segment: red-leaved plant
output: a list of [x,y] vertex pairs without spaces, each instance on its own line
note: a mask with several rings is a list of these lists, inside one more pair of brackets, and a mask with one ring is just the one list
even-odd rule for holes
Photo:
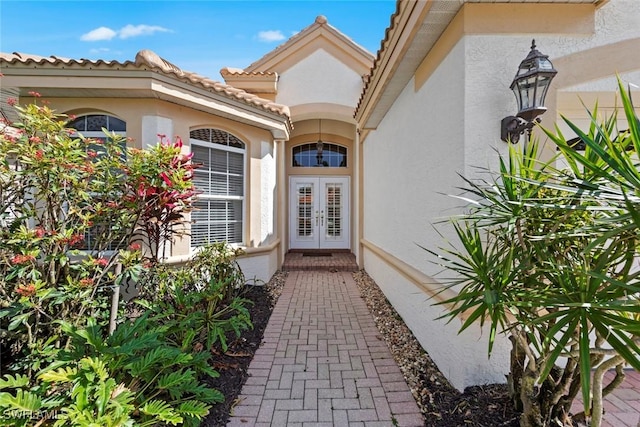
[[123,137],[105,132],[105,138],[97,140],[82,137],[73,129],[66,128],[68,117],[55,112],[47,106],[34,104],[16,107],[21,121],[0,129],[0,340],[3,369],[11,364],[24,366],[28,372],[35,372],[51,359],[42,356],[49,352],[52,358],[66,344],[60,337],[60,320],[81,327],[89,317],[96,319],[98,324],[107,324],[111,289],[126,275],[134,275],[142,269],[143,262],[157,263],[168,241],[181,231],[177,227],[189,209],[193,189],[190,156],[181,152],[182,144],[179,139],[172,144],[163,136],[157,145],[147,150],[127,149]]

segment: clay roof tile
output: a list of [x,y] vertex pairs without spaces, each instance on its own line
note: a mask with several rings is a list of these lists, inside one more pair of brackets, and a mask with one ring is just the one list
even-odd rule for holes
[[71,66],[91,69],[95,67],[144,69],[146,68],[192,85],[204,88],[256,107],[287,117],[290,123],[290,112],[288,107],[257,96],[237,88],[182,69],[161,57],[151,50],[141,50],[136,56],[135,61],[120,62],[116,61],[95,60],[81,59],[77,60],[53,56],[47,57],[16,52],[12,53],[0,53],[0,63],[5,62],[11,64],[50,66],[64,68]]

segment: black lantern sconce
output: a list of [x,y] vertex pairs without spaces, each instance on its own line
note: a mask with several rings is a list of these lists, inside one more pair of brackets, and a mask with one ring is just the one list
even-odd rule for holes
[[518,112],[516,116],[509,116],[504,118],[501,123],[501,139],[506,142],[513,143],[518,143],[522,134],[527,131],[529,139],[532,127],[541,121],[538,116],[547,110],[544,103],[548,89],[552,80],[557,73],[547,55],[542,54],[536,49],[535,40],[532,40],[531,50],[526,58],[521,62],[516,75],[510,87],[516,97],[518,105]]
[[323,163],[323,145],[321,130],[321,119],[319,119],[319,138],[317,142],[316,141],[316,146],[317,156],[316,154],[317,161],[317,165],[321,166]]

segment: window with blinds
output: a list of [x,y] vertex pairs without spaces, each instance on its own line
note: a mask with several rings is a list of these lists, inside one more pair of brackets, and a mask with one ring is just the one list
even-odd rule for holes
[[199,167],[195,169],[193,182],[199,194],[193,205],[191,231],[191,247],[199,247],[209,243],[225,241],[229,243],[243,244],[244,206],[244,180],[245,144],[236,137],[225,131],[217,129],[199,129],[190,132],[190,144],[193,155],[192,160]]
[[[126,138],[126,122],[116,117],[102,114],[93,114],[78,117],[67,123],[67,127],[75,130],[86,138],[90,138],[97,141],[105,141],[107,137],[103,131],[103,128],[112,133]],[[82,250],[94,250],[98,248],[108,251],[113,251],[127,247],[128,242],[125,240],[126,232],[119,232],[116,224],[107,221],[106,222],[93,225],[85,234],[83,243],[78,248]],[[87,150],[95,151],[99,156],[104,154],[106,148],[100,144],[92,143],[87,146]],[[112,241],[105,245],[98,239],[107,234]],[[126,159],[126,141],[124,138],[120,144]]]

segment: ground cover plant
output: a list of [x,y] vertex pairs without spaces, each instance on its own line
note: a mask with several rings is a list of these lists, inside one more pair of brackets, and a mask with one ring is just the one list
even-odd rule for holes
[[[600,426],[603,412],[602,398],[622,382],[626,364],[640,371],[640,290],[639,271],[633,267],[637,259],[640,233],[640,176],[638,161],[640,149],[640,126],[629,93],[620,84],[620,95],[628,129],[617,129],[617,115],[603,120],[598,119],[597,107],[590,113],[592,124],[588,130],[582,130],[569,121],[565,120],[586,147],[584,153],[577,151],[558,129],[545,131],[570,166],[563,169],[555,168],[555,158],[548,162],[539,160],[537,143],[533,140],[523,149],[512,147],[507,158],[500,158],[500,170],[485,180],[466,180],[466,199],[473,203],[468,212],[451,220],[459,240],[438,256],[440,264],[457,275],[450,283],[458,292],[457,296],[445,302],[456,307],[446,315],[452,317],[467,312],[462,330],[475,322],[488,325],[490,332],[489,354],[497,333],[504,332],[512,342],[509,384],[515,406],[522,411],[520,426],[570,425],[577,420]],[[571,417],[570,408],[578,393],[582,393],[584,412]],[[615,368],[616,376],[608,385],[603,383],[604,372]]]
[[[226,348],[228,339],[251,327],[243,292],[244,279],[234,258],[239,254],[222,244],[206,248],[184,267],[170,268],[162,264],[165,242],[179,234],[194,193],[190,156],[183,153],[181,140],[170,141],[160,134],[158,144],[146,150],[127,149],[123,138],[105,132],[105,137],[91,140],[66,127],[70,118],[52,111],[43,101],[18,108],[20,121],[0,131],[0,366],[0,425],[22,426],[45,425],[115,426],[140,425],[198,425],[213,404],[224,399],[221,393],[205,385],[208,378],[219,375],[210,366],[211,352]],[[120,285],[137,284],[139,298],[114,304],[112,297]]]

